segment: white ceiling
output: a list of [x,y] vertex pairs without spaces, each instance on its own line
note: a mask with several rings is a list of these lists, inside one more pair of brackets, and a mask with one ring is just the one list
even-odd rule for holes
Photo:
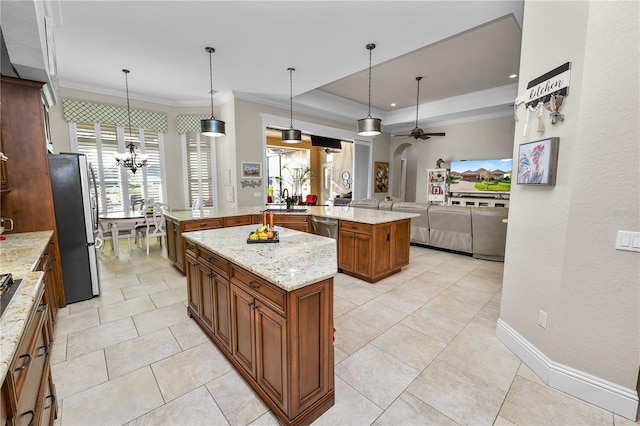
[[[209,105],[209,58],[204,46],[213,46],[213,81],[216,104],[233,96],[288,107],[289,87],[288,67],[293,67],[294,119],[296,110],[313,113],[347,122],[364,117],[367,111],[369,54],[364,45],[373,42],[378,46],[372,52],[372,115],[382,118],[385,130],[396,131],[414,127],[417,75],[423,76],[420,89],[420,125],[426,125],[484,115],[503,114],[515,98],[517,79],[508,79],[509,74],[518,73],[523,1],[130,1],[90,1],[50,0],[44,5],[53,20],[58,82],[60,86],[124,96],[124,68],[129,69],[129,89],[131,98],[173,105]],[[12,63],[20,62],[24,56],[25,8],[3,2],[2,29]]]

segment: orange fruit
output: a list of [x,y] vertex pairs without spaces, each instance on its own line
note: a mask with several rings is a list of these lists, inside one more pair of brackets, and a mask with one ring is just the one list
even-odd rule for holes
[[272,231],[268,231],[267,233],[268,239],[273,239],[274,237],[274,232]]

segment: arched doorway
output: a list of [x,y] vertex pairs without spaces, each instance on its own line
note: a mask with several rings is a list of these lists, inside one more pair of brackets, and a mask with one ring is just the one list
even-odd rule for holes
[[402,201],[416,201],[417,160],[417,150],[414,143],[402,143],[396,147],[393,153],[393,168],[394,172],[393,187],[392,193],[397,195]]

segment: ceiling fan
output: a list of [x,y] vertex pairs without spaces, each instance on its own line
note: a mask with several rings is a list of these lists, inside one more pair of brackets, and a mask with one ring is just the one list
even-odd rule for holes
[[417,82],[417,90],[416,113],[416,118],[415,127],[409,134],[405,134],[393,135],[395,137],[412,137],[417,140],[418,139],[424,140],[428,139],[432,136],[445,136],[445,132],[428,133],[424,132],[421,128],[418,128],[418,118],[419,96],[419,87],[420,81],[423,77],[416,77]]
[[322,151],[326,154],[339,153],[342,151],[339,149],[334,149],[330,148],[326,147],[328,148],[321,148],[321,152]]

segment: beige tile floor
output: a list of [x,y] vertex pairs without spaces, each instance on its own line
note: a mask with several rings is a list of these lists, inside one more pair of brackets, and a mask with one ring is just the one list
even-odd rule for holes
[[[314,422],[318,425],[492,425],[634,425],[638,424],[548,387],[495,337],[495,327],[499,314],[503,264],[412,246],[410,265],[395,275],[373,285],[342,274],[335,277],[335,373],[336,405]],[[186,313],[186,278],[168,263],[165,250],[154,244],[148,257],[143,249],[135,248],[130,255],[125,248],[118,258],[107,247],[100,256],[102,295],[94,299],[69,305],[58,312],[51,363],[59,398],[58,425],[277,425],[275,417]]]

